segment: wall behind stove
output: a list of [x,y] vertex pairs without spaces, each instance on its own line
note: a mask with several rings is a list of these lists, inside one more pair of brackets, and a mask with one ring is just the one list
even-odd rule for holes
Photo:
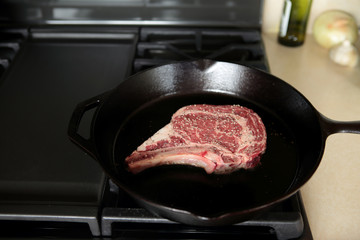
[[[332,9],[336,9],[345,11],[352,14],[356,18],[358,26],[360,27],[360,0],[347,0],[343,1],[339,0],[313,0],[312,7],[309,19],[307,31],[311,34],[313,23],[316,17],[324,11]],[[278,32],[280,21],[281,14],[283,6],[284,0],[264,0],[263,23],[262,22],[263,32]]]

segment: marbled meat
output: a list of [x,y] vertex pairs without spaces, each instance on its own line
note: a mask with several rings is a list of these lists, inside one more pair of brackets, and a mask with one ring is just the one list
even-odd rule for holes
[[174,113],[170,122],[142,144],[129,156],[125,160],[129,171],[135,174],[140,172],[148,168],[163,165],[173,164],[190,165],[203,168],[208,173],[223,174],[230,173],[241,168],[247,169],[255,167],[260,161],[261,155],[265,152],[267,135],[265,127],[260,117],[252,110],[242,106],[236,105],[209,105],[202,104],[198,105],[191,105],[183,107]]

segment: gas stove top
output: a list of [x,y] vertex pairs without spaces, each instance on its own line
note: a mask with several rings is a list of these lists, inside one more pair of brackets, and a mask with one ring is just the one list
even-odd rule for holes
[[[147,68],[171,62],[199,58],[209,58],[217,60],[228,60],[269,71],[259,31],[204,29],[193,28],[170,30],[159,28],[115,28],[104,31],[92,28],[74,29],[70,28],[34,28],[29,30],[23,29],[3,29],[2,34],[7,41],[1,46],[5,54],[1,57],[3,70],[0,94],[1,101],[0,107],[2,118],[1,130],[3,134],[1,148],[2,159],[9,159],[1,163],[1,193],[0,218],[8,236],[23,234],[13,229],[26,229],[27,234],[72,236],[76,235],[87,236],[109,236],[161,238],[169,238],[176,235],[185,238],[193,238],[251,236],[255,236],[266,239],[283,239],[300,237],[304,231],[304,218],[300,195],[295,196],[259,218],[232,226],[217,228],[198,228],[181,225],[153,215],[140,207],[106,178],[95,162],[70,143],[66,135],[66,127],[73,108],[78,102],[116,86],[128,76]],[[90,125],[91,116],[86,117],[81,130],[85,135]],[[227,39],[221,44],[221,38]]]
[[[1,226],[0,237],[36,237],[109,239],[113,238],[130,239],[138,238],[151,239],[203,239],[212,238],[231,239],[235,238],[278,239],[311,239],[311,234],[299,193],[255,219],[231,226],[217,227],[195,227],[182,225],[154,215],[139,206],[110,180],[95,161],[71,143],[66,133],[70,117],[77,103],[111,89],[131,75],[151,67],[172,62],[204,58],[241,64],[267,71],[269,70],[259,27],[235,27],[220,21],[204,24],[194,20],[196,14],[190,13],[192,21],[181,26],[174,21],[155,20],[150,25],[144,18],[134,21],[116,19],[109,24],[101,17],[90,15],[99,7],[93,1],[93,5],[84,7],[45,5],[41,8],[25,5],[27,16],[37,14],[41,9],[42,17],[32,19],[17,19],[17,24],[5,24],[0,30],[0,117],[0,159],[0,218]],[[70,15],[71,9],[84,16],[85,22],[78,18],[71,19],[72,24],[56,17],[60,10]],[[79,132],[85,136],[89,131],[93,112],[89,112],[83,117]],[[169,7],[164,7],[163,3],[168,1],[148,1],[156,11],[169,11]],[[237,1],[224,1],[241,9],[241,4],[237,7]],[[202,2],[198,1],[195,7],[202,8]],[[131,9],[143,9],[139,5]],[[93,19],[102,24],[93,24]],[[47,10],[52,17],[46,17]],[[118,4],[117,9],[125,9]]]

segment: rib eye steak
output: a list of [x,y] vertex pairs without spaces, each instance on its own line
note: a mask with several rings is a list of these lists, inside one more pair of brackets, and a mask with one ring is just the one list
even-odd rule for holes
[[267,135],[265,127],[260,117],[252,110],[242,106],[236,105],[212,105],[201,104],[197,105],[189,105],[181,108],[174,113],[170,122],[142,144],[129,156],[125,160],[129,171],[135,174],[140,172],[148,168],[167,164],[181,164],[190,165],[203,168],[208,173],[222,174],[229,173],[241,168],[247,169],[255,167],[260,161],[261,155],[265,152]]

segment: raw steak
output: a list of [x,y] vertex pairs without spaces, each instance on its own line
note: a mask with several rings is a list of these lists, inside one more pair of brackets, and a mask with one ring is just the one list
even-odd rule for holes
[[190,105],[179,109],[172,117],[171,122],[156,133],[137,148],[125,161],[128,166],[128,170],[133,173],[137,173],[151,167],[168,164],[185,164],[203,168],[208,174],[213,173],[220,174],[229,173],[241,168],[251,168],[257,165],[260,161],[260,157],[264,152],[266,148],[266,132],[264,124],[258,115],[250,109],[237,105]]

